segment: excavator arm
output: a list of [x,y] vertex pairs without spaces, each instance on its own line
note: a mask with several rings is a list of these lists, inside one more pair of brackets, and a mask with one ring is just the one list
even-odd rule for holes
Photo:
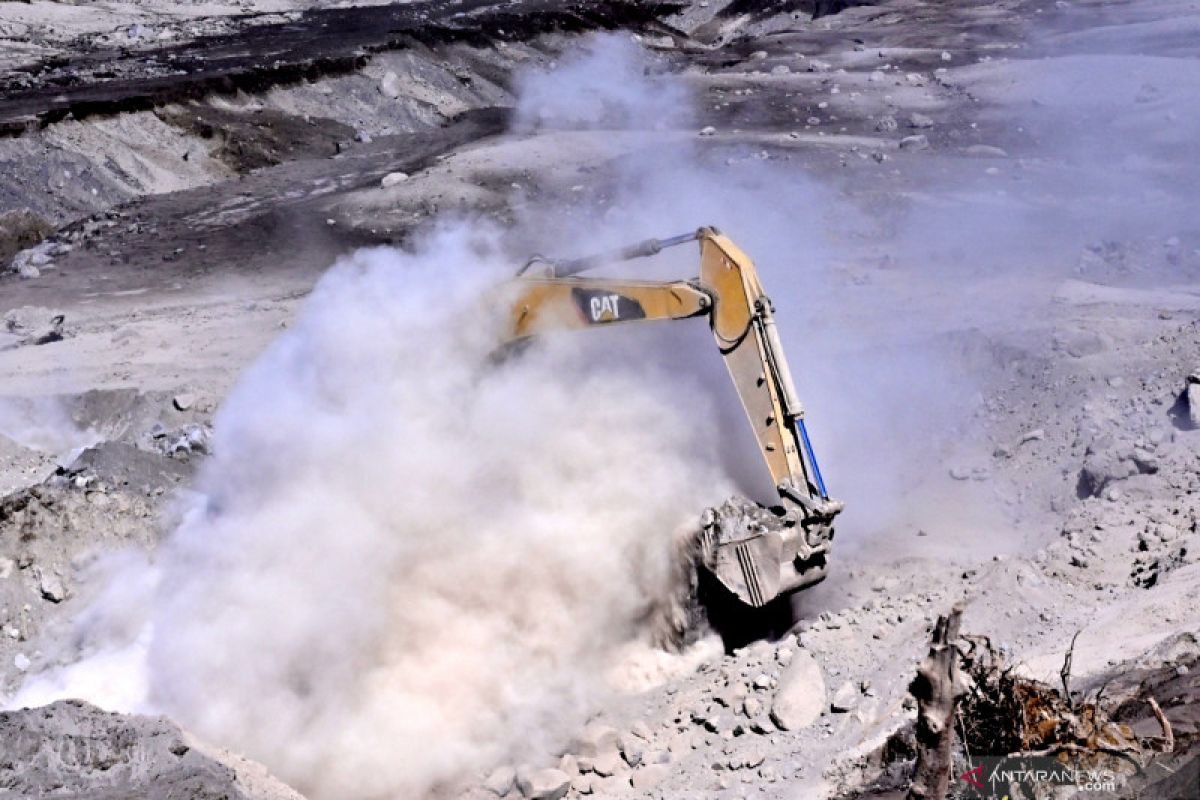
[[[808,437],[803,411],[775,326],[774,310],[750,258],[714,227],[666,240],[650,240],[612,253],[569,261],[552,261],[535,256],[510,284],[511,312],[507,337],[513,341],[554,331],[705,316],[744,408],[781,503],[771,511],[730,504],[706,516],[700,549],[702,565],[740,600],[759,607],[777,597],[823,580],[832,534],[832,521],[843,505],[829,498]],[[658,282],[583,277],[579,275],[599,265],[657,254],[662,248],[698,240],[700,247],[700,275],[687,281]]]

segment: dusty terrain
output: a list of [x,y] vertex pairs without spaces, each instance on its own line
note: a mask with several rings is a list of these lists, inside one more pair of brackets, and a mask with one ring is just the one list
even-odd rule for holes
[[[58,4],[0,2],[0,698],[0,795],[82,797],[448,797],[902,797],[914,707],[907,693],[934,619],[965,599],[964,632],[989,638],[1019,674],[1055,685],[1073,637],[1072,686],[1082,698],[1102,691],[1138,736],[1159,732],[1142,696],[1154,695],[1174,729],[1176,752],[1113,796],[1200,798],[1195,714],[1200,654],[1200,338],[1200,192],[1200,9],[1185,0],[629,4],[604,2]],[[742,481],[740,414],[710,382],[717,359],[685,331],[557,345],[524,370],[479,380],[446,365],[475,355],[488,331],[477,290],[536,252],[571,255],[716,224],[754,255],[774,301],[831,491],[845,501],[830,579],[793,599],[794,622],[727,652],[712,638],[679,655],[645,646],[637,603],[672,532]],[[692,275],[688,253],[633,267],[641,277]]]

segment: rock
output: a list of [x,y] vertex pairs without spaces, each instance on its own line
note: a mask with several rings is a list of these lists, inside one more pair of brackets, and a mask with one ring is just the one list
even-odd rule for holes
[[1037,428],[1022,435],[1019,440],[1018,445],[1022,445],[1030,442],[1043,440],[1045,437],[1045,431],[1041,428]]
[[926,115],[914,112],[909,119],[909,127],[916,129],[928,129],[933,127],[934,123],[933,119]]
[[897,131],[899,126],[897,120],[892,115],[883,115],[877,122],[875,126],[876,131],[886,133],[891,133]]
[[790,74],[791,71],[789,67],[785,65],[778,65],[773,67],[770,74],[777,75],[783,75]]
[[1190,375],[1188,379],[1186,391],[1186,397],[1190,424],[1195,428],[1200,428],[1200,369]]
[[831,700],[830,707],[834,713],[846,713],[855,709],[859,705],[860,696],[858,688],[850,681],[844,681],[835,692]]
[[1097,354],[1105,350],[1105,343],[1100,335],[1092,331],[1081,330],[1061,331],[1055,335],[1054,340],[1055,348],[1073,357],[1080,358]]
[[621,753],[626,763],[631,767],[636,767],[643,762],[645,755],[645,750],[642,744],[637,740],[630,737],[622,739]]
[[66,597],[66,590],[60,577],[52,572],[48,573],[38,566],[34,566],[32,570],[40,593],[43,598],[53,603],[61,603]]
[[1006,158],[1008,155],[1006,151],[998,147],[979,144],[966,147],[964,153],[972,157],[993,158]]
[[745,716],[752,719],[758,716],[763,711],[763,703],[756,697],[751,696],[746,698],[743,704],[743,712]]
[[619,753],[620,745],[620,738],[618,732],[612,727],[596,722],[592,722],[587,724],[579,737],[574,750],[576,754],[588,758],[594,759],[600,756],[610,754],[615,755]]
[[634,788],[641,791],[652,789],[659,785],[664,779],[670,775],[670,768],[662,764],[648,764],[635,771],[631,777],[631,783]]
[[382,188],[389,188],[406,181],[409,179],[409,174],[402,172],[393,172],[386,175],[382,178],[380,183]]
[[188,411],[195,405],[196,399],[195,395],[190,393],[181,393],[174,396],[173,400],[173,404],[176,409],[180,411]]
[[929,148],[929,142],[927,137],[922,134],[916,134],[902,138],[899,143],[900,148],[904,150],[924,150]]
[[808,71],[823,73],[831,71],[832,67],[830,63],[817,59],[810,59],[808,62]]
[[14,667],[20,672],[25,672],[30,667],[31,663],[30,659],[23,653],[17,653],[13,660]]
[[379,89],[382,94],[387,97],[393,99],[401,97],[403,85],[399,78],[395,72],[389,71],[380,82]]
[[1158,462],[1152,453],[1133,447],[1129,442],[1117,442],[1109,437],[1103,437],[1090,444],[1086,452],[1077,487],[1082,495],[1095,497],[1108,496],[1115,500],[1113,484],[1139,474],[1152,474],[1158,471]]
[[619,773],[626,769],[626,764],[618,752],[614,751],[596,756],[592,761],[592,771],[602,777],[610,777]]
[[700,130],[698,135],[706,137],[716,135],[716,127],[709,125],[711,126],[706,126]]
[[496,795],[502,797],[506,796],[514,788],[516,781],[516,773],[514,768],[507,766],[502,766],[492,771],[485,780],[483,784],[486,789]]
[[767,59],[769,54],[764,50],[759,50],[754,52],[750,56],[750,60],[763,60]]
[[565,796],[567,792],[571,787],[571,779],[560,770],[551,768],[531,772],[517,776],[517,785],[522,795],[530,800],[557,800]]
[[799,650],[781,674],[772,704],[770,715],[773,722],[783,730],[797,730],[807,727],[817,720],[826,707],[826,690],[821,670],[815,659],[807,650]]
[[72,249],[72,245],[53,241],[44,241],[34,246],[18,252],[13,258],[10,266],[12,271],[16,272],[24,277],[37,277],[42,269],[53,267],[53,259],[57,256],[67,253]]

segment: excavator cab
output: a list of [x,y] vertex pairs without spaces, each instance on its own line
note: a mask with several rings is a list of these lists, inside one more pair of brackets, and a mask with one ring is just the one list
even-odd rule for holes
[[[771,509],[740,498],[705,512],[689,553],[694,562],[744,605],[759,608],[780,597],[823,581],[833,536],[833,521],[844,505],[829,496],[808,435],[804,415],[775,324],[774,309],[751,259],[715,227],[703,227],[692,233],[665,239],[651,239],[616,251],[574,260],[529,259],[512,281],[508,340],[516,341],[552,331],[695,317],[706,317],[718,350],[725,362],[780,500]],[[689,280],[662,282],[585,277],[584,273],[603,265],[656,255],[666,248],[692,242],[700,244],[699,275]]]

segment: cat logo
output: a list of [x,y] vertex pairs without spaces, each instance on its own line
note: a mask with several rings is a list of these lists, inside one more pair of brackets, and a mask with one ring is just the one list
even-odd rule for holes
[[645,313],[639,302],[623,295],[596,289],[574,288],[572,292],[575,302],[585,321],[591,324],[602,324],[640,319],[645,319]]
[[619,300],[621,296],[614,294],[595,296],[590,299],[590,311],[592,322],[605,322],[618,320],[620,316]]

